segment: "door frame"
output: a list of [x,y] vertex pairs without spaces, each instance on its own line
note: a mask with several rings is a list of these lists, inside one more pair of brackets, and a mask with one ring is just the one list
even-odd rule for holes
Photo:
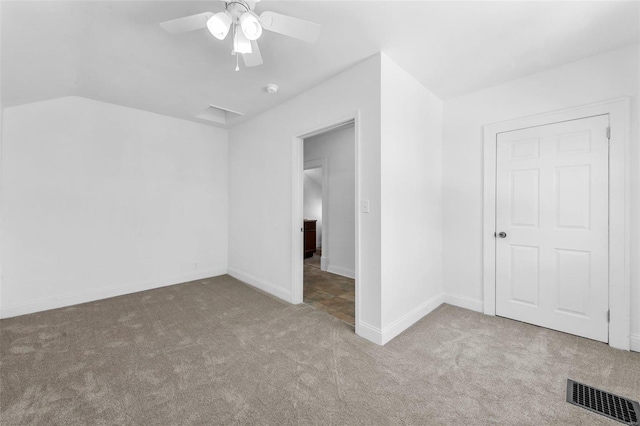
[[[322,170],[322,208],[321,206],[322,214],[322,224],[321,237],[322,243],[321,270],[325,272],[327,268],[328,250],[329,221],[328,206],[328,158],[312,159],[304,162],[303,171],[319,168]],[[303,202],[304,200],[304,184],[303,186]]]
[[615,348],[629,350],[631,337],[630,271],[630,240],[627,236],[630,230],[630,151],[629,142],[630,120],[630,99],[627,97],[488,125],[484,126],[483,196],[483,312],[488,315],[496,316],[496,260],[494,231],[496,233],[496,165],[497,137],[500,133],[602,115],[609,115],[611,131],[609,146],[609,308],[610,312],[609,333],[609,345]]
[[[292,198],[292,245],[293,249],[292,256],[292,304],[298,304],[303,303],[303,233],[299,231],[304,228],[303,217],[303,203],[304,162],[303,147],[304,139],[353,123],[354,127],[354,153],[355,195],[354,199],[355,225],[355,332],[359,335],[360,327],[361,302],[360,279],[360,234],[360,228],[361,224],[359,211],[360,189],[360,146],[361,140],[360,117],[360,111],[358,110],[351,114],[340,116],[301,132],[294,136],[292,142],[292,159],[293,163],[292,184],[293,191]],[[325,243],[323,234],[323,248]],[[323,216],[324,214],[324,202],[323,204]]]

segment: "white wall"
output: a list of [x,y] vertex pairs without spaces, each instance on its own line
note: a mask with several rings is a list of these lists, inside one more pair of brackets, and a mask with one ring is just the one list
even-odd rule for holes
[[382,59],[381,121],[382,199],[382,324],[383,343],[389,340],[442,303],[442,214],[441,173],[442,151],[442,101],[423,86],[413,77],[383,54]]
[[2,158],[2,242],[3,272],[1,310],[4,317],[88,301],[225,273],[227,260],[227,131],[195,123],[78,97],[67,97],[4,109],[3,121]]
[[296,137],[359,114],[356,126],[356,151],[359,200],[369,200],[370,213],[357,212],[359,220],[359,257],[356,263],[357,279],[357,313],[356,334],[383,345],[443,302],[442,287],[441,192],[442,102],[381,52],[303,94],[247,122],[230,129],[229,274],[286,300],[294,301],[294,261],[299,263],[293,242],[301,225],[293,219],[294,182],[299,165],[295,164]]
[[[309,174],[310,170],[305,170],[304,179],[304,203],[303,210],[304,218],[307,219],[316,220],[316,248],[321,247],[322,245],[322,224],[323,220],[322,213],[322,180],[317,180]],[[321,171],[321,168],[315,170]]]
[[[2,200],[2,143],[3,125],[4,107],[4,103],[2,93],[2,83],[1,85],[2,77],[2,68],[0,65],[0,316],[1,318],[2,294],[2,283],[3,269],[2,248],[3,234],[4,236],[3,228],[1,225],[3,221],[2,210],[1,206]],[[2,2],[0,2],[0,24],[2,21]],[[1,34],[0,36],[0,49],[1,47]]]
[[294,261],[298,262],[298,253],[294,253],[294,238],[299,238],[299,228],[302,224],[296,222],[292,230],[295,172],[300,165],[294,164],[296,137],[341,121],[359,114],[358,129],[360,141],[359,154],[359,173],[361,198],[370,200],[370,214],[360,214],[360,239],[359,314],[362,323],[356,324],[356,332],[362,335],[380,327],[380,59],[380,55],[375,55],[359,63],[308,91],[252,119],[229,130],[229,180],[229,273],[249,283],[286,300],[293,301]]
[[635,45],[578,61],[497,86],[449,100],[444,103],[443,201],[444,233],[444,275],[445,289],[456,303],[478,310],[482,309],[482,130],[484,125],[626,96],[632,97],[631,150],[632,197],[631,202],[631,230],[632,332],[635,336],[635,349],[640,350],[640,179],[640,151],[638,141],[638,88],[640,71],[638,65],[638,46]]
[[304,161],[327,159],[328,168],[327,191],[327,218],[325,218],[325,238],[322,256],[325,260],[326,271],[355,279],[355,163],[354,126],[349,126],[312,137],[304,140]]

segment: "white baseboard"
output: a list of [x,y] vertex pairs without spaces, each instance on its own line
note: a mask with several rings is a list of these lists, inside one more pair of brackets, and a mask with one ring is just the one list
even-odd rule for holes
[[[482,300],[456,294],[446,293],[444,296],[444,303],[478,312],[483,314],[483,302]],[[640,352],[640,335],[633,335],[633,333],[630,337],[630,351]]]
[[5,306],[0,308],[0,318],[7,318],[75,305],[138,292],[182,283],[227,274],[226,267],[197,271],[171,277],[138,282],[92,290],[88,291],[45,298],[13,305]]
[[[326,271],[335,274],[343,276],[348,278],[355,279],[355,272],[356,271],[349,269],[328,264],[326,266]],[[322,270],[322,265],[321,268]]]
[[426,301],[414,309],[388,325],[381,329],[361,321],[356,331],[358,335],[370,341],[379,345],[384,345],[410,327],[425,316],[444,303],[444,294],[441,293]]
[[444,294],[440,294],[435,296],[428,300],[382,329],[382,344],[385,344],[397,336],[438,307],[444,302]]
[[320,269],[323,271],[327,271],[328,261],[327,257],[321,256],[321,265]]
[[228,268],[227,273],[231,276],[263,291],[290,303],[294,303],[292,299],[292,292],[288,290],[244,272],[238,270],[233,268]]
[[472,298],[462,295],[449,293],[445,293],[444,298],[444,302],[451,305],[471,310],[478,312],[483,313],[483,301],[479,299]]
[[630,349],[631,351],[640,352],[640,335],[631,335],[630,338]]
[[367,323],[360,321],[356,326],[356,333],[357,335],[378,345],[383,345],[382,340],[382,330]]

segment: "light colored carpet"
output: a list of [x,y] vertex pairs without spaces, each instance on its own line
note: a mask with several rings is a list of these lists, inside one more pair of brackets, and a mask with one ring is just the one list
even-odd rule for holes
[[600,343],[512,321],[444,305],[382,348],[356,336],[348,325],[323,312],[304,305],[290,306],[260,293],[227,276],[215,278],[0,321],[1,424],[23,424],[64,425],[87,424],[177,425],[190,424],[241,424],[478,425],[487,424],[522,425],[612,425],[619,424],[563,402],[567,377],[635,399],[640,399],[640,354],[614,350]]

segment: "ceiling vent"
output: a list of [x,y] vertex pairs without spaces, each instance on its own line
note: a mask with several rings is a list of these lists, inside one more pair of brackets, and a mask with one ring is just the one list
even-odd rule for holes
[[244,116],[244,114],[239,112],[224,108],[213,105],[210,106],[195,116],[198,118],[222,125],[226,125],[229,118],[237,116]]

